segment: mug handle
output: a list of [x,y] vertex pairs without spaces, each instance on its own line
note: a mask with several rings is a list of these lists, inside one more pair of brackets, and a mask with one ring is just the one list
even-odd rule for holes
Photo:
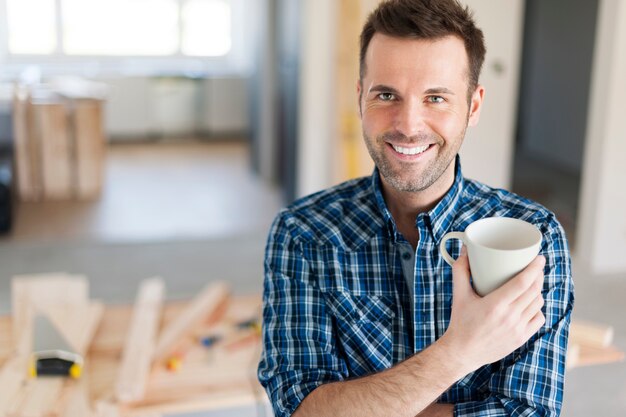
[[461,240],[465,244],[465,232],[448,232],[443,238],[439,246],[440,251],[445,261],[451,266],[455,261],[446,249],[446,242],[451,239],[457,239]]

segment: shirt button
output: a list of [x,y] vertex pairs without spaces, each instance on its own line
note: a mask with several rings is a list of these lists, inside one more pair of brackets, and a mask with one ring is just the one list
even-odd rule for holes
[[412,257],[411,253],[407,252],[405,252],[402,254],[402,258],[407,261],[411,259]]

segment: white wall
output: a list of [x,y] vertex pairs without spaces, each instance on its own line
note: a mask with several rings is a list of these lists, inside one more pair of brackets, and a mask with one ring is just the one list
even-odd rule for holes
[[518,90],[522,42],[524,4],[523,0],[463,0],[474,11],[477,24],[484,32],[487,51],[480,81],[486,88],[484,103],[479,123],[476,127],[468,128],[465,140],[460,153],[464,175],[495,187],[510,189],[512,176],[512,165],[515,136]]
[[335,61],[334,33],[336,14],[336,0],[310,0],[304,2],[302,9],[302,43],[300,59],[301,76],[300,74],[299,133],[296,196],[303,196],[330,186],[332,181],[331,165],[333,160],[331,150],[336,144],[334,85]]
[[626,76],[626,10],[626,3],[622,0],[601,0],[597,24],[598,29],[592,74],[591,103],[587,130],[579,217],[578,222],[577,255],[594,274],[609,273],[626,271],[626,177],[624,166],[626,155],[626,124],[623,119],[626,114]]

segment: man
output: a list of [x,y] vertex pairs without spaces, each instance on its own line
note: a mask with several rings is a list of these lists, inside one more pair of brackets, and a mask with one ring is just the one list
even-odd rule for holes
[[[463,178],[458,154],[467,127],[477,124],[485,90],[477,83],[485,52],[482,33],[474,24],[470,13],[454,0],[393,0],[384,2],[370,15],[361,35],[361,71],[357,90],[365,142],[377,168],[371,177],[354,180],[302,199],[280,212],[270,230],[265,259],[263,351],[258,374],[272,402],[276,416],[503,416],[556,416],[561,411],[564,364],[573,295],[569,254],[563,231],[553,214],[539,205],[503,190],[497,190]],[[520,218],[536,225],[543,234],[542,252],[527,268],[493,293],[481,298],[472,290],[467,257],[457,244],[450,249],[458,260],[451,269],[443,260],[437,246],[447,231],[463,231],[473,220],[493,216]]]

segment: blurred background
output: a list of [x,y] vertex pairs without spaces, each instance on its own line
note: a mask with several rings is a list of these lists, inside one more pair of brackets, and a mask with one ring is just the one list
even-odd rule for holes
[[[229,280],[238,294],[261,293],[263,252],[267,231],[278,209],[297,198],[353,177],[371,174],[373,166],[362,143],[355,90],[358,73],[358,34],[367,14],[376,6],[378,0],[0,0],[0,229],[0,314],[10,313],[10,280],[13,275],[61,271],[88,275],[93,296],[109,302],[133,302],[139,281],[154,275],[165,278],[168,298],[189,297],[211,280]],[[487,93],[479,126],[469,131],[461,152],[464,175],[538,201],[555,212],[566,231],[573,253],[577,317],[615,326],[615,345],[625,350],[626,238],[625,136],[626,44],[626,2],[613,0],[466,0],[485,34],[488,51],[481,79]],[[626,416],[626,368],[623,364],[575,369],[568,374],[563,416]],[[53,145],[35,149],[36,137]]]

